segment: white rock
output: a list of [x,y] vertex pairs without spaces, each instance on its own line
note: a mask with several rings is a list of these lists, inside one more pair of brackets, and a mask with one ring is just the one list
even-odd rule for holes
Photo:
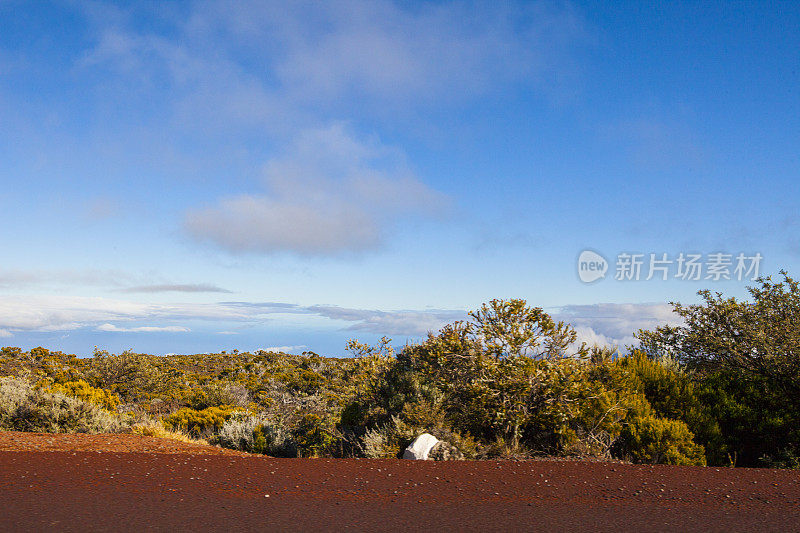
[[440,441],[432,435],[427,433],[423,433],[414,440],[406,449],[403,455],[403,459],[420,460],[427,460],[430,450]]

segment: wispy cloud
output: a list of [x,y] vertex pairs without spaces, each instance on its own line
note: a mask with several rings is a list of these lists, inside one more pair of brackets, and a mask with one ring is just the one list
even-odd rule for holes
[[695,168],[704,164],[707,158],[701,138],[684,122],[674,119],[667,119],[649,116],[615,122],[601,129],[600,136],[616,151],[621,151],[635,168],[642,170],[667,170],[684,167]]
[[[493,232],[487,231],[483,234],[477,237],[474,246],[475,252],[484,253],[505,248],[541,248],[547,245],[552,239],[529,231],[520,231],[510,232],[497,229]],[[497,224],[498,227],[502,227],[502,224]]]
[[185,221],[186,230],[197,239],[209,241],[233,252],[293,252],[309,255],[323,255],[366,250],[380,245],[386,232],[400,215],[419,214],[434,216],[446,209],[447,199],[423,184],[403,164],[402,158],[393,150],[375,141],[357,139],[340,123],[327,128],[311,130],[302,133],[285,154],[268,162],[265,168],[264,179],[268,193],[256,195],[243,195],[224,199],[216,206],[189,211]]
[[280,302],[253,302],[231,301],[226,301],[219,304],[232,307],[245,308],[260,310],[264,312],[289,312],[293,310],[302,309],[296,304]]
[[220,305],[246,310],[258,315],[281,314],[303,314],[323,317],[334,321],[349,323],[344,329],[355,331],[363,331],[376,334],[397,335],[420,337],[430,332],[435,332],[448,323],[467,318],[466,312],[461,310],[383,310],[350,308],[331,305],[315,305],[305,306],[275,302],[224,302]]
[[23,296],[8,296],[0,300],[0,328],[13,332],[18,331],[63,331],[89,327],[96,327],[106,323],[144,321],[157,321],[162,323],[178,320],[245,320],[252,316],[238,309],[215,304],[149,304],[118,299],[91,297],[46,295],[27,295]]
[[436,332],[448,323],[466,318],[466,312],[457,310],[425,310],[421,311],[409,310],[386,311],[344,308],[332,306],[311,306],[308,310],[330,319],[353,323],[346,328],[355,331],[365,331],[370,333],[416,337],[424,336],[429,332]]
[[86,203],[85,208],[85,216],[87,220],[94,222],[100,222],[111,218],[123,211],[122,204],[115,199],[107,197],[95,197]]
[[86,270],[12,270],[0,271],[0,287],[19,288],[38,285],[43,286],[60,285],[106,287],[113,288],[128,285],[128,287],[114,289],[120,292],[139,293],[179,292],[188,293],[233,293],[231,291],[209,283],[192,284],[188,283],[146,283],[159,276],[137,274],[113,270],[107,270],[85,269]]
[[232,291],[210,284],[161,284],[157,285],[147,285],[131,287],[122,290],[122,292],[135,293],[150,293],[173,292],[196,293],[232,293]]
[[276,75],[282,91],[306,102],[331,102],[346,96],[379,101],[384,105],[392,101],[415,104],[474,98],[518,80],[551,81],[554,73],[563,70],[573,46],[587,38],[586,25],[581,17],[566,4],[543,2],[515,5],[490,2],[455,2],[409,6],[386,0],[347,0],[336,4],[316,3],[312,9],[303,1],[243,1],[230,5],[200,4],[186,25],[186,33],[196,41],[207,42],[212,39],[233,46],[253,48]]
[[[464,312],[456,310],[370,310],[318,305],[306,306],[276,302],[223,302],[208,304],[175,303],[171,304],[146,304],[117,299],[37,295],[33,296],[4,298],[0,303],[0,330],[12,334],[17,331],[64,331],[87,328],[108,332],[185,332],[188,328],[174,323],[184,321],[198,321],[237,323],[252,326],[261,324],[277,315],[295,314],[320,317],[344,323],[344,329],[389,335],[422,336],[429,331],[435,331],[450,321],[465,317]],[[164,324],[159,326],[139,326],[143,322]],[[236,332],[228,330],[220,333],[229,334]]]
[[[195,2],[179,12],[158,13],[158,27],[170,26],[170,32],[147,32],[123,9],[88,7],[85,11],[97,22],[95,46],[84,55],[77,68],[106,75],[109,99],[119,101],[121,92],[139,100],[167,88],[169,97],[160,99],[150,129],[191,131],[195,146],[224,144],[240,150],[256,141],[272,156],[260,156],[266,170],[263,186],[254,186],[234,175],[230,194],[186,211],[182,226],[190,236],[232,252],[268,253],[287,252],[308,255],[336,255],[375,249],[385,242],[393,226],[408,216],[440,215],[449,200],[412,171],[400,147],[390,146],[371,136],[377,124],[391,116],[397,119],[481,98],[486,94],[506,90],[518,83],[546,90],[570,70],[574,48],[587,39],[585,20],[565,3],[540,2],[517,5],[466,1],[410,6],[387,0],[347,0],[336,4],[247,0],[230,4]],[[348,130],[341,125],[342,116],[352,125]]]
[[116,286],[127,283],[134,283],[137,277],[128,273],[112,270],[99,270],[93,269],[75,270],[58,269],[60,270],[8,270],[0,271],[0,287],[8,287],[12,288],[31,285],[75,284],[97,286]]
[[120,327],[109,323],[105,323],[97,327],[97,331],[108,332],[121,332],[144,333],[148,333],[167,332],[171,333],[180,332],[190,332],[189,328],[178,326],[151,326],[125,327]]

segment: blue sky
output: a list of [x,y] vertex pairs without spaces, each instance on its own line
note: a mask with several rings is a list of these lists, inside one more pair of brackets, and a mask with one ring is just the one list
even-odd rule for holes
[[[666,301],[695,302],[697,289],[708,288],[743,297],[748,280],[680,279],[645,279],[649,255],[710,254],[761,254],[760,273],[795,272],[800,256],[800,7],[795,3],[424,2],[354,1],[333,2],[33,2],[0,0],[0,249],[0,345],[41,346],[86,355],[94,349],[189,353],[275,347],[340,356],[349,337],[372,341],[385,334],[401,344],[460,317],[491,298],[521,298],[575,324],[584,341],[626,344],[634,330],[674,320]],[[577,257],[588,248],[609,261],[606,277],[588,285],[578,278]],[[620,253],[644,254],[642,280],[614,280]]]

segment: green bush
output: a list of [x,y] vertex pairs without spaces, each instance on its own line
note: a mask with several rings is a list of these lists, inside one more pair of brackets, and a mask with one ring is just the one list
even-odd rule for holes
[[[709,446],[720,455],[725,455],[731,464],[746,466],[791,465],[794,457],[800,455],[800,341],[800,283],[783,270],[781,281],[773,281],[770,277],[758,278],[756,286],[748,288],[749,299],[741,300],[706,291],[699,291],[702,303],[685,306],[674,302],[674,312],[682,318],[682,324],[677,326],[661,326],[652,331],[640,331],[637,335],[642,350],[655,359],[667,356],[675,359],[686,369],[695,373],[703,400],[719,425],[721,446]],[[702,432],[697,429],[698,439],[703,440]],[[719,457],[712,460],[719,464]]]
[[214,442],[219,445],[226,448],[249,452],[255,452],[254,439],[254,430],[258,427],[265,423],[264,417],[245,413],[238,413],[229,417],[223,424],[219,432],[214,438]]
[[220,430],[223,426],[225,422],[231,415],[235,408],[231,406],[217,406],[208,408],[201,410],[197,410],[186,407],[182,408],[163,419],[165,425],[174,429],[183,431],[196,438],[207,438]]
[[115,411],[119,405],[120,401],[119,396],[104,389],[93,387],[83,380],[78,380],[55,384],[50,388],[53,391],[96,404],[110,411]]
[[192,390],[188,398],[188,406],[193,409],[197,410],[226,405],[247,408],[251,401],[249,392],[242,384],[229,381],[222,382],[213,382],[204,386]]
[[256,415],[244,413],[234,413],[225,422],[213,440],[214,443],[227,448],[279,457],[298,457],[298,447],[291,434],[279,422],[271,422],[263,415]]
[[129,351],[116,355],[103,351],[96,350],[93,357],[86,361],[86,375],[88,380],[93,386],[108,390],[119,395],[122,401],[128,403],[136,403],[163,393],[170,387],[170,381],[160,374],[156,358],[150,355],[133,353]]
[[300,457],[316,457],[324,455],[329,455],[336,442],[336,438],[334,435],[334,428],[322,417],[317,414],[311,413],[307,413],[301,417],[292,433],[297,446]]
[[658,359],[652,359],[642,351],[634,350],[631,354],[618,360],[617,364],[626,374],[628,382],[625,386],[633,392],[643,395],[657,417],[684,421],[695,437],[696,442],[703,445],[706,451],[707,462],[711,464],[728,464],[727,449],[719,422],[713,411],[718,409],[721,399],[712,397],[701,376],[684,371],[679,364],[666,355]]
[[10,430],[56,433],[66,433],[70,432],[87,433],[113,432],[121,429],[124,425],[120,418],[94,403],[57,392],[50,391],[37,386],[28,379],[16,377],[0,377],[0,428]]
[[652,416],[635,417],[628,422],[622,432],[618,446],[622,455],[635,462],[642,463],[682,465],[706,465],[703,446],[695,443],[693,434],[682,421],[659,418]]

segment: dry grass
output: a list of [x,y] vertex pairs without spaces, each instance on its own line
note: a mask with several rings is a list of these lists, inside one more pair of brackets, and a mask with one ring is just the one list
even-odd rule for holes
[[130,429],[131,434],[159,438],[168,439],[187,443],[209,445],[208,441],[201,439],[195,439],[181,432],[165,428],[161,423],[152,420],[134,424]]

